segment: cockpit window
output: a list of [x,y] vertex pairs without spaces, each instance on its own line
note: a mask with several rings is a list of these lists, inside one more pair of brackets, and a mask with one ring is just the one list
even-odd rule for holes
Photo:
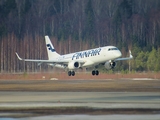
[[118,50],[118,48],[109,48],[108,51],[114,50]]

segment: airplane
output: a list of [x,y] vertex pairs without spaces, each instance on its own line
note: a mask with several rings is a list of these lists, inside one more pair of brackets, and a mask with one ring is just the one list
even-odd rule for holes
[[46,63],[51,66],[59,68],[62,68],[68,71],[68,76],[73,76],[75,75],[75,71],[76,69],[89,68],[95,68],[92,71],[92,75],[99,75],[99,71],[95,69],[97,65],[103,64],[104,66],[107,70],[112,69],[116,67],[117,61],[125,60],[129,60],[133,58],[133,57],[130,50],[129,49],[130,56],[125,58],[121,58],[122,54],[120,50],[117,47],[113,46],[108,46],[91,49],[77,52],[63,55],[58,54],[55,49],[50,40],[49,36],[45,36],[45,39],[48,56],[48,60],[27,59],[24,59],[19,56],[17,52],[16,51],[16,56],[17,56],[19,60],[31,62],[37,62],[38,64],[39,65],[43,63]]

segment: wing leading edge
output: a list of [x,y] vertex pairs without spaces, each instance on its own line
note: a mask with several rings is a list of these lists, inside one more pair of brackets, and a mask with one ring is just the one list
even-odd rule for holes
[[[17,52],[15,53],[18,59],[22,61],[31,62],[45,63],[49,63],[60,64],[68,64],[69,60],[61,59],[62,60],[58,59],[46,60],[32,59],[24,59],[19,56]],[[75,62],[78,62],[82,64],[83,64],[86,62],[82,60],[78,60]]]
[[18,59],[22,61],[35,62],[42,62],[40,63],[46,62],[50,63],[51,62],[57,62],[53,60],[44,60],[32,59],[24,59],[19,56],[17,52],[15,53]]

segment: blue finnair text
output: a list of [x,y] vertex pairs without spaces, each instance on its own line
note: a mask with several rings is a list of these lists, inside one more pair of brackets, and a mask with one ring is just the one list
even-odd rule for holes
[[100,55],[101,49],[102,48],[99,48],[95,49],[82,52],[78,52],[76,53],[72,56],[72,60],[76,59],[80,59],[81,58],[93,56]]

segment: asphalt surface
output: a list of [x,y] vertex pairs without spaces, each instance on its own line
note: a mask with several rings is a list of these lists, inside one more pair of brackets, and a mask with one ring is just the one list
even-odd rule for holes
[[[160,115],[160,95],[159,91],[160,87],[160,83],[159,80],[130,80],[102,80],[98,81],[94,80],[95,81],[89,80],[77,80],[73,81],[69,80],[61,81],[12,81],[0,81],[0,87],[5,89],[0,91],[0,118],[7,117],[28,117],[49,115],[62,115],[71,114],[75,115],[79,114],[92,115],[120,114],[143,114],[156,115],[154,116]],[[106,92],[104,85],[111,86],[106,88],[110,92]],[[68,85],[71,85],[68,89]],[[58,89],[51,88],[53,87]]]
[[118,79],[114,80],[110,79],[102,80],[0,80],[0,91],[11,91],[11,92],[15,91],[19,91],[38,92],[160,92],[160,80],[156,79],[141,78],[139,78],[134,79]]
[[112,109],[113,108],[141,108],[145,109],[146,108],[156,108],[156,109],[160,108],[160,94],[156,92],[106,92],[0,92],[0,97],[1,95],[0,102],[0,108],[28,108],[47,107],[74,107],[82,107],[101,108],[108,108]]

